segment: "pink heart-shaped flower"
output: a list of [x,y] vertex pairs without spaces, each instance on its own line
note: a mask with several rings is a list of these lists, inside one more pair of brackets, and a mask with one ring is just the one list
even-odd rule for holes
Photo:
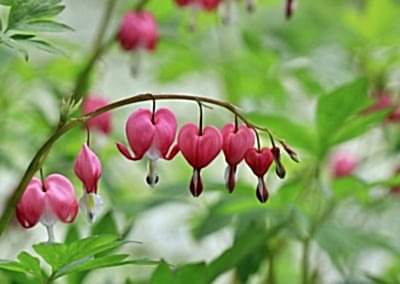
[[204,168],[208,165],[214,160],[221,150],[222,146],[222,136],[219,130],[212,126],[208,126],[204,129],[202,134],[199,133],[199,128],[194,124],[188,123],[180,130],[178,138],[178,145],[180,150],[187,161],[193,168],[198,169]]

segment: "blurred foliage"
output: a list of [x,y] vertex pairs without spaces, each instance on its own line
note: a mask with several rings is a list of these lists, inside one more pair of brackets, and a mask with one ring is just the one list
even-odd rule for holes
[[[231,283],[331,283],[326,279],[332,274],[337,283],[400,283],[399,196],[390,190],[400,186],[400,177],[395,175],[400,151],[399,124],[385,121],[391,108],[366,114],[362,111],[374,104],[376,91],[386,90],[398,103],[400,64],[400,2],[395,0],[353,0],[299,1],[295,16],[289,21],[284,20],[282,0],[260,0],[254,13],[246,13],[243,1],[234,1],[229,24],[224,25],[218,13],[198,14],[195,31],[188,31],[193,15],[187,10],[178,9],[171,0],[150,0],[146,8],[154,13],[160,26],[161,40],[156,52],[141,59],[146,61],[145,71],[132,81],[144,78],[165,88],[183,83],[189,92],[197,93],[203,83],[215,84],[220,97],[238,105],[252,122],[269,128],[299,152],[302,163],[294,164],[284,157],[288,177],[280,182],[271,173],[267,180],[272,194],[266,206],[258,204],[254,195],[255,183],[242,166],[239,171],[240,181],[233,194],[227,194],[222,181],[224,169],[218,166],[206,172],[206,194],[199,200],[191,201],[187,190],[190,168],[179,158],[160,170],[161,183],[154,193],[147,190],[144,181],[145,164],[121,164],[113,142],[123,140],[120,128],[107,138],[94,134],[95,148],[105,168],[99,192],[106,198],[104,214],[91,228],[82,220],[68,227],[64,244],[34,244],[33,252],[21,251],[14,261],[1,260],[0,283],[41,283],[49,278],[65,277],[67,283],[89,283],[92,269],[129,264],[152,264],[143,274],[123,270],[122,278],[128,283],[210,283],[227,272]],[[71,92],[80,69],[86,46],[74,42],[65,34],[61,34],[63,45],[50,45],[52,37],[48,32],[68,31],[73,22],[61,23],[57,16],[63,11],[65,5],[75,7],[74,1],[46,0],[0,0],[0,134],[0,168],[6,177],[18,177],[47,135],[56,125],[63,96]],[[209,261],[179,260],[172,262],[160,251],[156,258],[164,261],[141,261],[141,256],[151,252],[152,243],[137,244],[140,256],[134,258],[128,243],[140,218],[157,210],[162,211],[168,205],[187,208],[183,222],[190,227],[191,239],[197,245],[227,229],[233,240],[229,247]],[[77,128],[66,135],[55,145],[45,166],[45,172],[57,171],[73,178],[72,163],[85,137],[85,130]],[[352,147],[361,155],[356,173],[350,176],[336,179],[331,176],[329,158],[339,149]],[[49,50],[68,49],[68,56],[35,52],[31,45]],[[132,5],[131,1],[120,1],[115,17],[115,23]],[[386,258],[377,269],[366,269],[366,263],[371,260],[368,267],[376,265],[372,259],[377,252]],[[128,59],[114,48],[109,56],[119,64]],[[103,80],[101,67],[94,71],[92,83]],[[210,121],[222,126],[226,116],[210,116]],[[122,128],[123,118],[116,113],[115,127]],[[178,114],[187,120],[192,119],[190,109]],[[76,8],[74,18],[85,17],[85,12]],[[304,263],[303,254],[306,247],[309,251],[309,262]],[[33,55],[32,62],[26,63],[21,56]],[[306,264],[309,273],[304,280],[303,269]],[[110,98],[116,99],[115,94],[104,94]],[[81,239],[87,232],[94,236]]]

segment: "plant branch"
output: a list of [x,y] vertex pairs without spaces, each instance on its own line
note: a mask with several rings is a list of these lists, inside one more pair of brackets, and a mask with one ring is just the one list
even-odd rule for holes
[[21,180],[6,203],[5,209],[0,219],[0,235],[3,233],[9,223],[15,208],[23,192],[36,172],[41,168],[46,158],[54,143],[67,132],[73,128],[84,123],[88,120],[104,113],[121,107],[145,101],[160,100],[180,100],[206,103],[219,106],[226,109],[234,114],[248,126],[262,131],[266,131],[272,135],[269,129],[252,124],[244,115],[240,113],[237,107],[230,103],[211,98],[199,96],[180,94],[158,94],[144,93],[116,101],[95,111],[77,118],[72,119],[63,125],[57,127],[49,138],[45,142],[35,155],[30,163]]
[[114,34],[107,42],[103,43],[104,37],[111,19],[112,14],[114,10],[117,0],[108,0],[107,4],[104,9],[104,13],[94,41],[93,42],[91,55],[86,64],[81,71],[76,82],[75,87],[70,99],[72,103],[78,102],[84,95],[86,91],[89,77],[92,70],[94,66],[97,61],[101,56],[111,45],[114,41],[115,37]]

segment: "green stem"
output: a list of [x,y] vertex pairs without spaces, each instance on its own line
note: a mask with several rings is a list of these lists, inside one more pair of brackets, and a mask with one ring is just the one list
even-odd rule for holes
[[302,262],[302,284],[308,284],[309,274],[309,263],[310,245],[310,239],[306,238],[303,242]]
[[149,93],[145,93],[119,100],[90,113],[80,117],[72,119],[68,122],[56,128],[51,135],[40,148],[33,158],[16,188],[6,202],[5,209],[0,219],[0,235],[4,232],[13,214],[15,208],[23,192],[36,172],[41,168],[46,158],[54,143],[68,131],[94,117],[106,112],[128,105],[155,99],[158,100],[180,100],[198,102],[202,102],[219,106],[226,109],[234,114],[247,125],[252,128],[255,128],[264,131],[270,131],[266,128],[260,127],[251,123],[238,111],[237,107],[227,102],[211,98],[198,96],[179,94],[160,94],[154,95]]
[[104,13],[99,27],[95,38],[92,45],[92,50],[91,55],[88,60],[86,64],[79,74],[75,86],[74,90],[70,98],[71,102],[75,103],[79,101],[84,95],[86,91],[89,78],[91,72],[94,66],[97,61],[101,56],[111,45],[114,42],[115,36],[112,36],[109,41],[103,44],[104,37],[117,1],[118,0],[108,0],[107,4],[104,9]]

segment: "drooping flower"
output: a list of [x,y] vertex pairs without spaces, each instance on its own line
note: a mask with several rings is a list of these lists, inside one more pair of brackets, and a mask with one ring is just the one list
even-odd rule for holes
[[[107,135],[111,133],[112,129],[111,116],[111,112],[106,112],[102,114],[91,119],[86,122],[87,127],[91,130],[97,130]],[[105,106],[109,103],[107,100],[101,97],[93,95],[85,97],[83,104],[83,114],[87,114]]]
[[226,124],[222,130],[223,141],[223,145],[222,147],[225,158],[227,165],[225,173],[225,183],[230,193],[232,193],[234,189],[236,182],[236,177],[237,167],[239,163],[243,160],[246,153],[254,144],[254,134],[251,129],[244,125],[237,127],[232,123],[228,123],[230,124]]
[[181,7],[188,6],[208,11],[212,11],[216,9],[222,1],[223,0],[175,0],[176,4]]
[[131,114],[126,123],[125,131],[128,142],[133,154],[131,154],[128,148],[123,143],[117,143],[118,150],[128,159],[133,161],[142,159],[146,155],[149,160],[149,173],[145,181],[152,187],[153,187],[157,184],[159,179],[156,172],[156,166],[157,160],[161,158],[168,160],[172,159],[178,152],[179,148],[176,146],[169,151],[175,138],[177,125],[175,116],[168,108],[160,108],[154,113],[147,109],[141,108]]
[[219,130],[212,126],[207,126],[201,132],[196,125],[192,123],[187,123],[180,131],[178,137],[178,143],[179,149],[186,160],[193,168],[193,175],[190,184],[190,190],[193,196],[197,197],[203,192],[203,186],[201,178],[201,169],[209,165],[217,156],[221,150],[223,141],[222,136]]
[[142,48],[147,50],[152,51],[156,48],[159,38],[158,28],[156,21],[154,17],[150,12],[144,11],[130,11],[125,14],[122,20],[119,28],[118,37],[119,42],[122,48],[128,51]]
[[[52,228],[56,221],[59,220],[65,223],[72,223],[77,215],[79,208],[72,183],[64,176],[59,174],[52,174],[47,177],[43,183],[38,178],[34,177],[29,183],[17,205],[16,210],[16,215],[19,222],[24,228],[30,228],[41,222],[47,229]],[[53,240],[49,233],[49,241]]]
[[247,151],[245,156],[245,160],[247,164],[251,169],[254,174],[258,177],[258,183],[256,191],[256,195],[259,201],[265,203],[268,199],[268,192],[267,188],[265,184],[264,177],[271,165],[274,160],[274,156],[272,150],[269,148],[256,149],[254,147]]
[[74,171],[77,176],[82,182],[84,186],[85,191],[83,196],[80,201],[81,208],[86,212],[89,221],[93,221],[96,216],[98,211],[102,205],[102,201],[100,197],[97,193],[98,187],[98,182],[102,174],[102,168],[101,163],[95,153],[91,150],[87,144],[84,144],[82,148],[75,161],[74,167]]
[[358,165],[358,159],[352,154],[351,153],[342,151],[343,152],[338,152],[334,153],[331,157],[330,164],[330,168],[332,176],[336,178],[345,177],[351,175],[354,171]]

